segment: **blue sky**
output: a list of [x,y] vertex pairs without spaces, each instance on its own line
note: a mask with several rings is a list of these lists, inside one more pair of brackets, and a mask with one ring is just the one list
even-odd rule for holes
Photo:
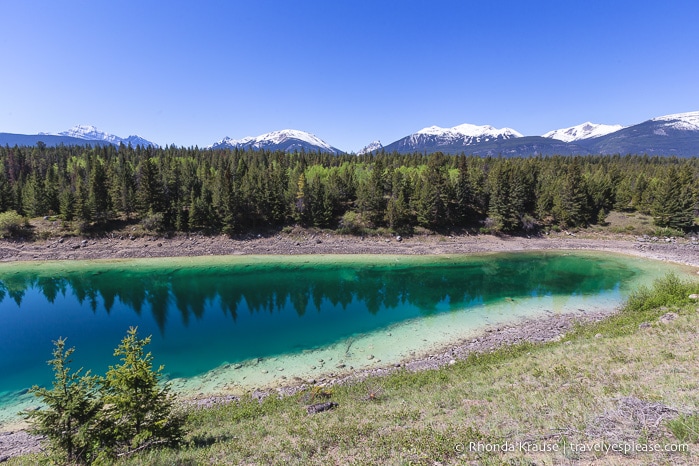
[[286,128],[308,131],[342,150],[356,151],[376,138],[387,144],[429,125],[449,127],[464,123],[509,127],[530,136],[588,121],[627,125],[665,114],[699,110],[699,2],[694,0],[480,1],[332,1],[214,1],[0,0],[0,132],[27,133],[63,131],[77,124],[91,124],[119,136],[137,134],[162,145],[205,146],[226,136],[240,138]]

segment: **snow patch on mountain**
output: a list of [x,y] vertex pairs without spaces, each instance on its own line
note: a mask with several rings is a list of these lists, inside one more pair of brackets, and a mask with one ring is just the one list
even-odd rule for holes
[[666,115],[654,118],[650,121],[659,122],[664,122],[663,127],[679,130],[688,131],[699,131],[699,111],[693,111],[695,112],[690,112]]
[[276,146],[285,145],[287,151],[291,151],[303,149],[310,150],[318,150],[326,152],[338,153],[340,151],[314,135],[303,131],[290,129],[275,131],[255,137],[246,137],[238,140],[227,137],[207,147],[208,149],[227,148],[264,149]]
[[233,148],[238,147],[242,147],[246,144],[254,140],[252,137],[248,137],[238,140],[231,138],[226,136],[222,139],[204,148],[209,149],[219,147],[229,147]]
[[555,130],[546,133],[541,137],[549,138],[569,142],[599,137],[618,131],[624,128],[622,125],[611,125],[599,124],[588,122],[586,122],[572,127]]
[[158,145],[139,136],[134,135],[124,138],[101,131],[93,125],[76,125],[68,130],[56,134],[56,135],[63,136],[72,137],[89,141],[105,141],[118,146],[121,143],[134,146],[138,145],[159,147]]
[[383,147],[382,143],[378,140],[375,140],[360,150],[357,155],[361,155],[381,150]]
[[302,141],[311,145],[316,146],[331,152],[335,152],[335,149],[324,141],[312,134],[302,131],[290,129],[283,130],[270,132],[257,137],[255,143],[262,145],[266,143],[279,144],[286,142],[291,139],[296,139]]
[[481,138],[485,140],[501,138],[504,139],[523,137],[522,134],[510,128],[497,129],[489,125],[485,125],[481,126],[469,124],[463,124],[450,128],[443,128],[436,126],[431,126],[418,131],[413,135],[422,135],[435,136],[446,139],[477,138]]
[[68,130],[56,134],[59,135],[77,138],[87,140],[102,140],[117,144],[121,141],[121,138],[99,130],[95,126],[89,125],[76,125]]

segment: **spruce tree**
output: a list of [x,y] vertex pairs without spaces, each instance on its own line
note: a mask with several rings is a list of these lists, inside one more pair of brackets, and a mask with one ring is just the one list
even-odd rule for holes
[[694,194],[692,191],[691,178],[687,177],[681,177],[674,165],[662,177],[659,181],[654,191],[654,200],[651,207],[655,225],[663,227],[668,227],[680,230],[690,228],[694,222]]
[[70,464],[90,464],[99,454],[99,434],[95,420],[103,405],[97,394],[98,378],[91,376],[89,371],[82,375],[82,369],[73,372],[69,366],[74,348],[65,349],[65,338],[59,338],[54,344],[53,359],[47,361],[55,373],[52,389],[34,386],[29,391],[46,404],[44,408],[26,413],[26,417],[31,424],[30,432],[47,437],[51,454],[59,463]]
[[114,452],[127,453],[155,445],[177,445],[183,438],[183,417],[173,414],[174,400],[169,384],[162,382],[164,366],[153,369],[153,355],[144,348],[151,342],[151,336],[140,339],[136,327],[131,327],[114,352],[114,356],[120,357],[120,363],[110,367],[105,376],[102,391],[105,404],[104,412],[110,421],[107,438],[112,443],[106,448],[113,448]]

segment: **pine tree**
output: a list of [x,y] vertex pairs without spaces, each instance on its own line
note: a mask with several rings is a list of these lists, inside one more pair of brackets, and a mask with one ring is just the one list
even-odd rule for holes
[[694,222],[694,194],[691,188],[691,178],[687,177],[681,177],[673,165],[659,181],[655,189],[654,200],[651,208],[655,224],[662,227],[668,227],[680,230],[690,228]]
[[521,173],[513,167],[509,160],[498,165],[491,173],[491,180],[490,203],[488,215],[493,224],[493,228],[497,231],[513,231],[521,227],[521,218],[526,212],[525,206],[527,199],[527,192],[525,182]]
[[111,446],[115,451],[128,452],[154,445],[176,445],[183,439],[183,418],[173,414],[174,400],[169,384],[161,383],[163,366],[153,369],[153,355],[149,352],[145,352],[145,346],[150,343],[151,337],[139,339],[136,327],[131,327],[114,352],[114,356],[119,357],[121,362],[109,368],[105,376],[102,392],[105,405],[105,413],[111,422],[109,439],[113,442]]
[[579,163],[577,157],[572,163],[568,165],[565,176],[559,185],[557,194],[554,198],[554,204],[552,208],[552,212],[556,220],[563,226],[580,226],[587,223],[589,209],[587,199],[586,188],[582,177]]
[[154,163],[147,157],[140,165],[139,170],[137,196],[137,200],[141,214],[146,215],[164,211],[162,185],[158,177],[157,169]]
[[455,218],[458,225],[465,225],[472,221],[475,216],[474,198],[473,191],[470,180],[469,172],[465,157],[461,156],[458,161],[458,173],[454,188]]
[[90,464],[99,453],[98,432],[95,420],[103,405],[97,394],[98,378],[91,376],[89,370],[81,376],[82,369],[73,372],[69,366],[74,348],[65,349],[65,339],[59,338],[54,344],[53,358],[48,362],[54,372],[54,380],[52,389],[34,386],[29,391],[46,404],[45,408],[27,413],[26,417],[32,426],[30,430],[36,434],[46,436],[52,452],[59,463],[74,464]]
[[95,162],[90,178],[89,185],[89,193],[88,202],[92,218],[98,222],[103,223],[107,221],[109,214],[109,187],[105,169],[102,163],[99,160]]
[[75,202],[75,197],[73,193],[69,187],[65,187],[59,194],[59,211],[65,221],[69,221],[73,220],[75,213],[76,209]]
[[384,174],[385,168],[381,158],[377,158],[370,172],[367,180],[361,184],[358,192],[357,201],[359,208],[366,219],[376,226],[380,225],[383,221],[385,215],[386,201],[384,194]]

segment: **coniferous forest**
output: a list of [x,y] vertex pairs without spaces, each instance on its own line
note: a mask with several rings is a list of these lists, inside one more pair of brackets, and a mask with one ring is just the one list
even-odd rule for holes
[[405,235],[418,227],[439,231],[467,229],[484,232],[532,232],[544,227],[579,227],[602,222],[609,211],[635,211],[652,215],[656,225],[685,231],[694,227],[699,191],[699,160],[628,155],[512,158],[413,154],[336,155],[307,152],[294,153],[166,147],[66,146],[48,147],[40,143],[31,147],[0,147],[0,212],[14,211],[25,217],[53,216],[77,224],[81,232],[108,230],[115,220],[139,222],[148,230],[163,232],[203,231],[213,233],[237,234],[296,224],[356,233],[381,227]]

